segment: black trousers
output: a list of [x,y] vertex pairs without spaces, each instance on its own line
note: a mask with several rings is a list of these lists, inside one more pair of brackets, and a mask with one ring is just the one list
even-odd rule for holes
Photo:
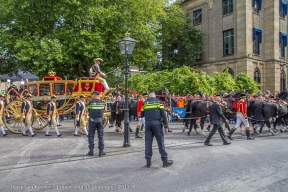
[[215,124],[214,123],[213,128],[210,133],[205,142],[205,143],[209,143],[212,137],[215,133],[217,131],[217,129],[223,142],[227,142],[225,138],[224,132],[222,126],[220,125]]
[[96,120],[95,118],[93,122],[90,121],[89,124],[88,136],[87,134],[88,139],[89,149],[94,149],[94,140],[95,132],[97,129],[98,137],[98,148],[99,150],[103,150],[104,148],[104,136],[103,123],[103,119],[97,118]]
[[168,157],[168,156],[165,150],[164,141],[164,134],[161,121],[145,121],[145,127],[146,125],[145,132],[145,159],[151,159],[152,157],[153,152],[152,151],[152,146],[154,135],[156,139],[158,144],[159,152],[161,155],[161,157],[162,161],[166,161]]

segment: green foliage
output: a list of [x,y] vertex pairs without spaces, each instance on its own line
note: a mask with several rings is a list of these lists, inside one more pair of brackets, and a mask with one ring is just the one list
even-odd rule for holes
[[145,74],[137,74],[132,76],[129,80],[129,87],[134,90],[140,93],[146,93],[152,90],[156,91],[166,86],[170,92],[182,95],[193,94],[197,94],[200,87],[202,93],[205,93],[209,95],[224,91],[224,92],[228,92],[228,90],[233,89],[236,91],[245,90],[250,93],[254,93],[260,90],[258,88],[259,85],[247,75],[242,73],[240,73],[235,80],[227,70],[222,73],[215,73],[208,75],[202,71],[197,71],[187,66],[183,66],[182,68],[177,68],[172,71],[165,70],[157,72]]
[[[155,1],[147,0],[115,0],[111,1],[105,0],[63,0],[59,1],[51,0],[0,0],[0,53],[1,51],[0,66],[1,74],[14,71],[19,68],[30,71],[40,76],[47,75],[48,70],[54,70],[59,75],[64,77],[71,78],[82,76],[88,76],[89,69],[93,63],[93,59],[100,56],[104,61],[100,68],[106,73],[122,65],[124,59],[120,53],[117,43],[117,41],[123,38],[126,31],[130,29],[131,37],[137,40],[137,44],[133,56],[130,62],[144,70],[149,71],[153,70],[151,63],[157,63],[157,52],[162,49],[160,45],[154,43],[163,38],[160,32],[162,30],[162,21],[167,21],[165,25],[165,32],[170,35],[168,39],[172,39],[177,40],[178,36],[174,36],[180,28],[174,28],[174,24],[180,23],[182,26],[185,21],[182,11],[178,5],[168,5],[169,0],[159,0]],[[169,26],[169,20],[172,26]],[[169,30],[174,30],[170,33]]]
[[260,85],[246,74],[242,73],[240,73],[236,78],[236,83],[238,90],[246,90],[249,94],[258,92],[259,90]]

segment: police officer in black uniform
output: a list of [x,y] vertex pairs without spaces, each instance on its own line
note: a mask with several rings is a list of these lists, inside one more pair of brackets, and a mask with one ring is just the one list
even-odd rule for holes
[[94,144],[94,138],[95,132],[97,129],[98,136],[98,140],[99,156],[106,155],[104,151],[104,139],[103,116],[104,112],[105,104],[101,99],[100,101],[100,94],[98,91],[94,91],[92,95],[92,100],[88,103],[89,121],[89,129],[87,137],[88,137],[89,151],[86,155],[93,156]]
[[[147,167],[150,168],[151,166],[152,151],[152,147],[153,137],[155,136],[158,144],[159,150],[160,155],[161,153],[161,158],[163,162],[163,167],[167,167],[173,164],[173,160],[168,160],[168,156],[165,150],[164,142],[164,138],[163,127],[164,124],[165,134],[169,133],[168,132],[168,126],[166,114],[163,106],[161,100],[157,99],[154,92],[150,92],[149,94],[149,98],[145,101],[141,111],[141,118],[145,117],[145,127],[146,125],[145,132],[145,158],[147,162]],[[162,124],[163,121],[163,125]]]

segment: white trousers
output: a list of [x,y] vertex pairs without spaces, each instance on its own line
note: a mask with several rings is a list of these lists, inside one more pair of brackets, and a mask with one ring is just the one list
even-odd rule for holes
[[242,122],[243,122],[243,123],[245,126],[245,128],[249,128],[249,124],[248,119],[245,119],[243,115],[244,114],[236,114],[237,119],[236,122],[235,128],[237,128],[237,130],[240,126]]
[[141,126],[142,124],[145,125],[145,117],[141,118],[138,118],[138,124],[136,125]]

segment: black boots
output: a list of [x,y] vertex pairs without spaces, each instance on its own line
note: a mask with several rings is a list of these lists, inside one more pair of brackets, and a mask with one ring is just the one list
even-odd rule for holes
[[93,149],[90,149],[88,153],[86,154],[89,156],[93,156]]
[[135,138],[142,138],[140,135],[139,137],[140,127],[138,129],[138,126],[137,126],[135,134]]
[[168,167],[173,164],[173,161],[171,160],[165,160],[167,161],[163,161],[163,167]]
[[147,159],[146,161],[147,165],[147,168],[150,168],[151,166],[151,159]]
[[250,136],[250,130],[246,130],[247,140],[254,140],[254,138]]
[[234,133],[236,129],[232,128],[227,136],[230,140],[233,140],[232,135]]
[[106,154],[102,149],[101,151],[100,149],[99,154],[100,157],[106,155]]

